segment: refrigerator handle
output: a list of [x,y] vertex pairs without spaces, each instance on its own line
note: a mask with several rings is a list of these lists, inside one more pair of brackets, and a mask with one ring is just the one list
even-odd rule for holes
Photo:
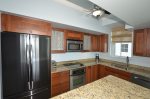
[[28,89],[31,90],[33,89],[33,85],[32,72],[32,64],[31,60],[32,56],[31,58],[31,53],[32,47],[31,42],[30,38],[31,40],[30,35],[27,35],[27,39],[26,48],[27,62],[28,68]]
[[34,86],[33,81],[33,72],[32,59],[32,53],[33,55],[32,48],[31,38],[32,39],[30,34],[29,39],[30,43],[29,52],[29,57],[30,71],[30,89],[32,90]]
[[28,89],[31,90],[31,79],[30,76],[31,78],[30,74],[31,75],[30,62],[30,51],[29,53],[30,48],[30,44],[29,41],[30,43],[29,39],[29,35],[27,35],[26,42],[26,57],[28,69],[28,84],[27,82],[28,86]]

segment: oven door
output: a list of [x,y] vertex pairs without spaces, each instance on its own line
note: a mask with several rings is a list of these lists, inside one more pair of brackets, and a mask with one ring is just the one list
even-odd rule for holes
[[85,74],[81,74],[83,75],[79,75],[73,76],[74,75],[70,76],[70,89],[73,89],[81,86],[85,84]]
[[82,51],[83,47],[83,42],[81,41],[77,41],[67,40],[67,51],[70,52],[78,52]]

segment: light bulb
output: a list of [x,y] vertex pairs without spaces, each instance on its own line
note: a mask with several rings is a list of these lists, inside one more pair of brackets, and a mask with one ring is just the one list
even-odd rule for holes
[[101,10],[97,10],[93,12],[93,16],[95,16],[95,17],[99,15],[101,16],[103,13],[103,11]]

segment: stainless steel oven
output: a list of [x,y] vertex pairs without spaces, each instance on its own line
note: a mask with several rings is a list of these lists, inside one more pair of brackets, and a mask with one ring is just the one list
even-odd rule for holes
[[85,84],[85,68],[78,68],[76,69],[70,70],[70,89],[73,89],[81,86]]
[[83,50],[83,41],[77,40],[69,40],[68,38],[67,43],[67,51],[70,52],[79,52]]

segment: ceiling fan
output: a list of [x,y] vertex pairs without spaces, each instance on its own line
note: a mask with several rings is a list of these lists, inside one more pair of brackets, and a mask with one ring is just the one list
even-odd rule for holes
[[87,11],[90,12],[88,15],[91,15],[97,19],[99,19],[105,16],[106,15],[110,15],[111,13],[100,7],[96,5],[94,5],[93,9]]

